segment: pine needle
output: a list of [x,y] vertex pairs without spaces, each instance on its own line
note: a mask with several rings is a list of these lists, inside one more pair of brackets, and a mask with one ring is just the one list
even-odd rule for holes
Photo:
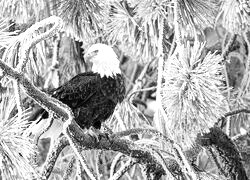
[[179,0],[178,3],[178,7],[180,19],[178,20],[181,22],[178,22],[180,26],[182,34],[185,34],[186,36],[190,35],[193,37],[195,36],[197,32],[201,32],[207,27],[213,27],[213,26],[216,16],[218,9],[218,2],[214,0],[207,1],[193,0]]
[[223,27],[227,29],[227,31],[228,31],[233,34],[241,34],[243,30],[248,29],[249,29],[250,23],[250,2],[245,0],[241,1],[235,0],[224,0],[222,5],[221,8],[220,14],[219,14],[217,19],[222,18],[222,23]]
[[15,101],[14,97],[5,93],[2,101],[0,105],[0,114],[1,118],[0,125],[0,163],[2,164],[0,167],[1,174],[4,179],[30,179],[38,176],[37,175],[34,169],[34,164],[32,163],[32,159],[35,154],[35,146],[32,141],[29,137],[24,136],[24,131],[27,127],[29,122],[28,121],[29,113],[32,112],[28,109],[22,112],[21,119],[16,115],[12,117],[10,116],[15,108]]
[[80,41],[82,41],[87,44],[88,43],[93,42],[93,40],[98,38],[98,34],[101,33],[101,30],[103,27],[104,20],[106,16],[107,11],[106,13],[105,8],[102,8],[106,5],[103,1],[93,0],[84,0],[86,1],[78,0],[62,0],[58,1],[55,8],[59,11],[59,15],[63,20],[65,24],[65,27],[66,33],[70,35],[76,39]]
[[204,44],[194,43],[196,44],[192,47],[188,44],[177,47],[175,52],[169,59],[165,69],[163,77],[165,81],[162,88],[163,106],[167,113],[168,117],[166,125],[176,141],[184,147],[191,147],[198,133],[203,133],[208,132],[210,127],[211,127],[217,122],[218,118],[226,112],[225,103],[225,99],[221,92],[224,87],[222,83],[223,78],[222,73],[222,67],[220,64],[222,57],[213,53],[202,54],[204,46]]
[[16,21],[15,22],[22,24],[24,24],[28,22],[33,18],[38,18],[41,13],[41,12],[45,7],[45,2],[42,0],[28,0],[30,1],[24,0],[3,0],[5,1],[0,1],[0,17],[8,19],[12,19]]
[[8,32],[9,25],[10,26],[12,26],[7,24],[9,23],[5,20],[0,20],[0,50],[7,47],[14,39],[14,38],[17,33],[15,32]]

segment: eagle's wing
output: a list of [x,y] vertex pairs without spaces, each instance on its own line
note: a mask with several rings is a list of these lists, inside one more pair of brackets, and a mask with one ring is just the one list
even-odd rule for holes
[[52,96],[56,98],[67,105],[72,108],[78,108],[84,105],[92,96],[96,94],[99,90],[100,79],[96,73],[88,72],[80,74],[79,74],[73,78],[63,85],[58,88],[54,91]]

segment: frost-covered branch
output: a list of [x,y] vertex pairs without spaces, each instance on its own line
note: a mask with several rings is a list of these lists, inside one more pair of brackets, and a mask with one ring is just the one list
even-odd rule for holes
[[58,157],[61,152],[65,147],[69,145],[69,142],[68,142],[66,137],[64,136],[62,137],[60,137],[55,144],[52,150],[48,156],[46,161],[44,165],[43,164],[43,169],[41,178],[44,179],[48,179],[52,171]]
[[18,71],[23,71],[29,58],[30,51],[35,45],[43,40],[44,40],[53,36],[58,32],[61,30],[63,23],[61,18],[55,16],[51,16],[51,17],[45,19],[41,21],[36,23],[32,26],[26,31],[22,34],[21,38],[24,39],[30,36],[36,32],[41,28],[44,28],[49,25],[54,24],[54,26],[52,26],[52,28],[45,32],[35,36],[34,38],[30,39],[23,44],[21,45],[23,46],[21,52],[20,51],[20,56],[19,63],[17,67]]
[[122,175],[128,171],[132,166],[136,164],[136,162],[130,159],[131,160],[128,160],[115,174],[108,180],[117,180],[122,177]]
[[220,121],[221,123],[222,128],[225,124],[226,118],[240,113],[248,113],[249,115],[250,111],[249,109],[240,109],[238,110],[234,110],[226,113],[220,118],[218,120],[217,125]]
[[72,112],[70,108],[69,107],[58,100],[54,98],[50,97],[45,93],[41,91],[35,86],[30,81],[30,80],[21,73],[15,70],[11,67],[6,64],[5,62],[1,61],[0,62],[0,68],[4,71],[6,75],[13,79],[18,81],[24,89],[28,96],[35,100],[35,101],[45,109],[49,111],[52,111],[66,119],[70,119],[73,117],[74,117]]
[[223,167],[223,173],[227,178],[234,179],[247,180],[247,177],[246,172],[241,161],[241,156],[236,146],[232,141],[221,129],[217,127],[212,127],[214,128],[211,128],[209,133],[206,133],[201,136],[198,136],[196,141],[199,145],[209,149],[212,148],[214,151],[217,160],[218,158],[219,160],[215,162],[220,164],[216,165],[219,167]]
[[68,180],[72,174],[73,172],[73,168],[76,161],[76,160],[73,156],[72,158],[68,164],[68,166],[64,174],[63,179],[64,180]]
[[[83,165],[83,168],[91,180],[96,180],[98,179],[96,173],[94,173],[94,172],[88,164],[85,157],[82,155],[81,151],[82,151],[84,146],[82,145],[74,139],[75,138],[71,135],[70,131],[69,126],[73,124],[70,123],[64,123],[67,124],[64,128],[64,133],[67,137],[71,146],[71,147],[74,151],[76,155],[79,159],[79,162],[80,160],[82,167]],[[73,125],[77,126],[76,124]]]

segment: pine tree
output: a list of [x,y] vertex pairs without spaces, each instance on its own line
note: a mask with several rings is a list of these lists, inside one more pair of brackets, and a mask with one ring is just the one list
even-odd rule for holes
[[[0,105],[0,175],[2,179],[97,179],[194,179],[226,179],[241,180],[248,179],[249,173],[248,137],[249,133],[249,98],[250,20],[250,2],[246,0],[135,0],[111,0],[107,1],[97,0],[57,0],[45,1],[5,0],[0,2],[0,68],[2,72],[0,79],[1,100]],[[116,109],[113,115],[101,129],[110,135],[96,142],[75,124],[73,115],[69,107],[45,93],[62,84],[80,72],[85,72],[84,51],[93,44],[102,42],[111,45],[120,58],[122,71],[126,77],[127,97]],[[45,134],[49,132],[51,123],[56,118],[62,125],[55,142],[49,144],[52,146],[47,156],[40,150]],[[34,138],[29,133],[35,119],[34,113],[39,105],[49,111],[50,116],[44,126],[35,130],[39,132]]]

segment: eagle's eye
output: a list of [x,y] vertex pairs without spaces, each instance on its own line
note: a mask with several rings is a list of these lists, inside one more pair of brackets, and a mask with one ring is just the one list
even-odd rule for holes
[[99,50],[94,50],[94,51],[86,53],[84,56],[84,59],[87,61],[91,61],[92,58],[97,55]]
[[94,52],[93,50],[93,54],[97,54],[99,50],[95,50]]

